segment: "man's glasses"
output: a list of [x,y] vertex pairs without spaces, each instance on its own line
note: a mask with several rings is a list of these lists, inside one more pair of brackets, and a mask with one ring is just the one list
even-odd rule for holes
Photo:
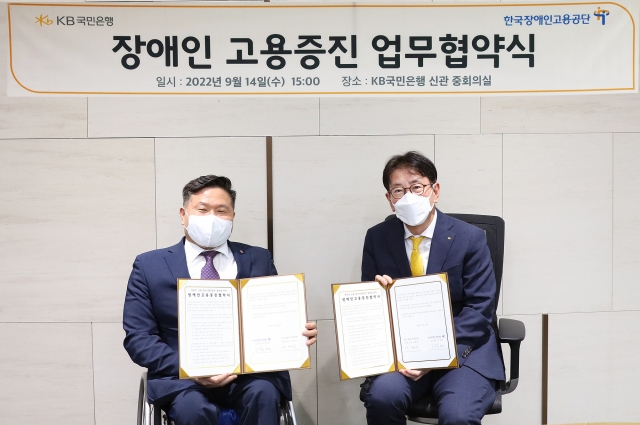
[[405,194],[408,191],[416,195],[423,195],[427,188],[428,187],[434,185],[430,183],[428,184],[414,183],[408,188],[398,187],[394,188],[389,191],[390,195],[395,199],[401,199]]

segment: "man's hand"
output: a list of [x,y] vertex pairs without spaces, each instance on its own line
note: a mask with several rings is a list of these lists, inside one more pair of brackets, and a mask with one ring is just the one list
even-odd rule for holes
[[376,275],[375,278],[375,280],[384,286],[386,286],[392,284],[393,280],[392,278],[387,275]]
[[307,343],[306,341],[307,346],[310,346],[314,344],[317,340],[317,333],[318,335],[317,327],[316,323],[312,322],[307,322],[305,326],[306,330],[302,332],[303,336],[304,336],[308,338]]
[[230,383],[237,378],[237,376],[229,373],[208,377],[194,378],[193,379],[196,383],[207,388],[212,388],[223,387]]
[[406,369],[402,369],[398,371],[404,376],[415,381],[417,381],[429,372],[429,370],[418,370]]

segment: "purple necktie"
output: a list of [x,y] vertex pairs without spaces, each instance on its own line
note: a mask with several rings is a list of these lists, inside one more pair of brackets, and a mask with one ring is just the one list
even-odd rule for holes
[[204,251],[200,254],[205,258],[206,262],[204,266],[201,271],[201,279],[220,279],[218,272],[215,268],[213,264],[213,258],[220,252],[216,251]]

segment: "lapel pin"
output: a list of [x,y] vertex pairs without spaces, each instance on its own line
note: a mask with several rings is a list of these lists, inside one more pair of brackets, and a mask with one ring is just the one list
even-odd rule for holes
[[451,239],[450,235],[449,237],[447,237],[448,240],[452,240]]
[[238,251],[242,254],[245,252],[242,250]]

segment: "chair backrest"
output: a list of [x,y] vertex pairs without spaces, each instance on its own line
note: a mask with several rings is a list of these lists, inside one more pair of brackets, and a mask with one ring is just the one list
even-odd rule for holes
[[480,228],[485,232],[488,246],[493,264],[496,281],[496,304],[499,299],[503,269],[505,231],[505,222],[501,217],[484,215],[460,214],[447,214],[447,215],[468,223]]
[[[485,232],[496,279],[496,291],[493,322],[493,327],[497,332],[497,317],[496,313],[500,292],[503,267],[504,251],[505,229],[505,222],[501,217],[495,216],[467,214],[446,214],[452,217],[480,228]],[[389,215],[386,220],[392,219],[396,215]]]

